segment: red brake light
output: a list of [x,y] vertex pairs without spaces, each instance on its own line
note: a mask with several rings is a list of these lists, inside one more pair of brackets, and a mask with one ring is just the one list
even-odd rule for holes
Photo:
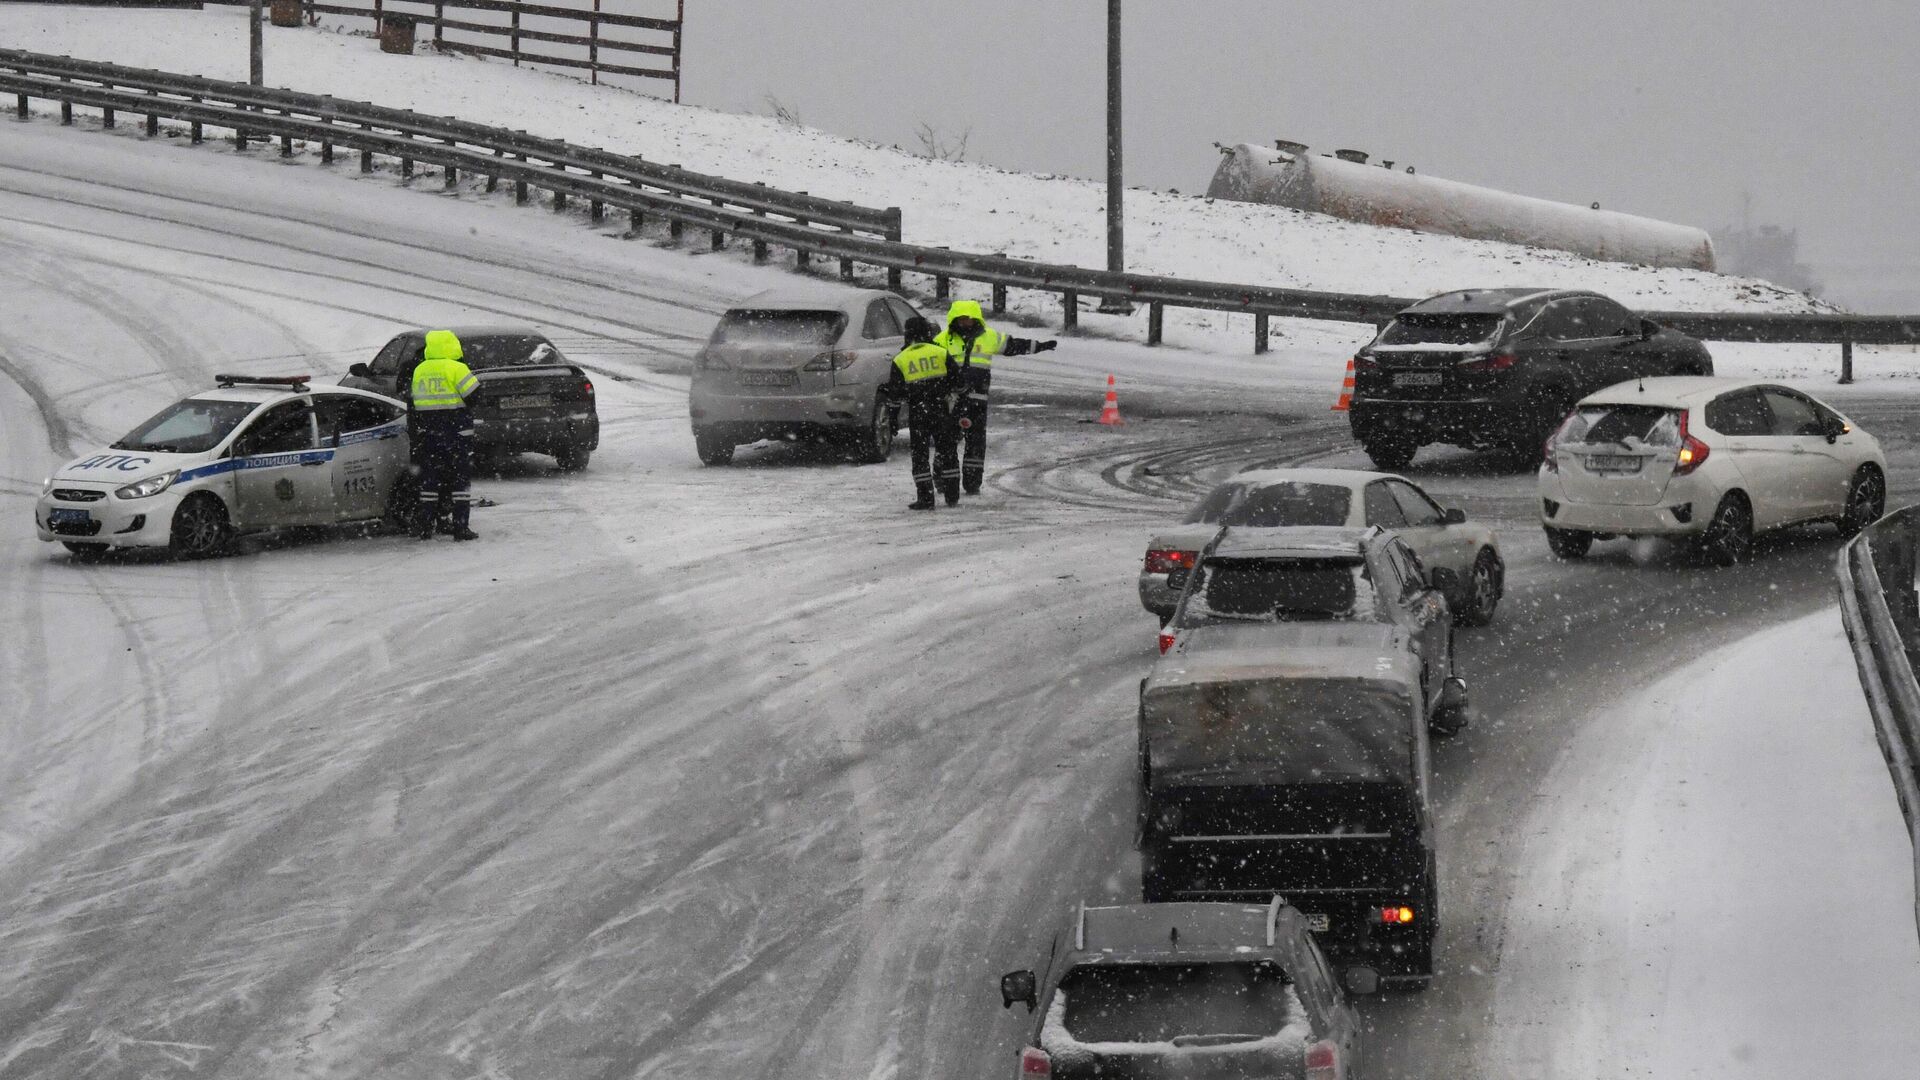
[[1512,354],[1496,354],[1490,356],[1463,361],[1456,366],[1459,371],[1475,373],[1499,372],[1511,369],[1516,364],[1516,357]]
[[1162,630],[1158,637],[1158,645],[1160,654],[1164,655],[1168,652],[1175,640],[1175,633]]
[[594,392],[594,388],[592,382],[589,380],[583,380],[583,390],[586,395],[592,396]]
[[1168,573],[1176,569],[1192,569],[1196,564],[1197,552],[1172,549],[1149,549],[1145,555],[1144,570],[1148,573]]
[[1051,1059],[1047,1052],[1038,1048],[1028,1047],[1021,1052],[1020,1073],[1023,1078],[1046,1078],[1051,1076]]
[[1689,433],[1688,424],[1690,410],[1680,412],[1678,431],[1681,442],[1672,474],[1677,476],[1691,474],[1708,458],[1710,451],[1709,446]]
[[1338,1046],[1330,1040],[1320,1040],[1309,1046],[1305,1056],[1305,1067],[1307,1080],[1335,1080],[1339,1077]]
[[1396,925],[1402,925],[1414,922],[1415,912],[1411,906],[1401,905],[1380,908],[1381,920],[1383,924]]

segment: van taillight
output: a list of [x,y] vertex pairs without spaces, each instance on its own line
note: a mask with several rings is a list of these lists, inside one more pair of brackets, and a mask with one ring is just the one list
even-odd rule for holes
[[1051,1058],[1047,1052],[1038,1048],[1028,1047],[1022,1051],[1020,1062],[1020,1076],[1025,1080],[1033,1078],[1047,1078],[1051,1076]]
[[1403,905],[1384,907],[1380,909],[1381,920],[1383,924],[1392,925],[1408,924],[1415,920],[1415,911],[1411,906]]
[[1338,1049],[1335,1043],[1330,1040],[1320,1040],[1309,1046],[1305,1056],[1305,1071],[1307,1080],[1337,1080],[1340,1074]]
[[1678,430],[1681,445],[1677,454],[1672,475],[1683,476],[1692,473],[1708,458],[1710,451],[1709,446],[1689,433],[1688,425],[1690,410],[1680,411]]
[[1164,655],[1168,652],[1175,640],[1175,633],[1168,631],[1161,631],[1158,637],[1158,646],[1160,654]]
[[1149,549],[1146,553],[1144,567],[1145,573],[1169,573],[1176,569],[1191,569],[1196,565],[1197,552],[1172,549]]

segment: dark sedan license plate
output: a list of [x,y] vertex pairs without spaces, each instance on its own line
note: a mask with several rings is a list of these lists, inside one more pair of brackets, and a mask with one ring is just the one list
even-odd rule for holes
[[1643,459],[1637,456],[1624,455],[1595,454],[1586,456],[1586,465],[1589,472],[1616,474],[1634,474],[1640,472]]
[[797,373],[789,371],[740,371],[738,375],[739,384],[745,386],[758,386],[773,387],[797,385],[798,379]]
[[1303,913],[1310,931],[1315,932],[1327,932],[1330,928],[1330,917],[1324,913]]
[[77,509],[49,508],[48,517],[49,524],[56,525],[83,525],[92,522],[90,511]]
[[538,394],[507,396],[500,399],[500,407],[504,409],[523,409],[546,408],[551,406],[552,400],[550,395]]
[[1401,373],[1393,375],[1393,386],[1438,386],[1442,384],[1442,374],[1437,372],[1417,372],[1415,373]]

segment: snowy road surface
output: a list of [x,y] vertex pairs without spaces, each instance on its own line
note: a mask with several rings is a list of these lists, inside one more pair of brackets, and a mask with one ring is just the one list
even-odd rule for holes
[[[1132,695],[1154,647],[1131,587],[1145,533],[1218,475],[1252,463],[1362,464],[1323,396],[1294,393],[1247,359],[1073,340],[1043,364],[1002,369],[988,495],[956,512],[910,515],[905,461],[867,469],[785,448],[748,450],[734,469],[700,468],[685,423],[685,359],[728,301],[792,276],[556,222],[505,202],[397,191],[389,176],[326,175],[264,157],[9,121],[0,140],[0,513],[15,523],[0,557],[0,684],[10,688],[0,773],[0,1076],[976,1077],[1008,1071],[1019,1025],[994,1000],[994,975],[1030,963],[1075,900],[1131,895]],[[600,377],[603,446],[586,474],[565,477],[534,456],[479,484],[481,543],[455,546],[323,535],[249,544],[233,557],[192,565],[131,558],[84,566],[29,538],[28,510],[45,470],[225,370],[344,369],[403,324],[511,320],[537,322]],[[1502,983],[1509,896],[1529,879],[1518,831],[1566,748],[1615,721],[1609,704],[1693,656],[1827,602],[1833,539],[1817,531],[1769,543],[1754,566],[1709,573],[1656,548],[1603,547],[1587,564],[1550,564],[1530,518],[1531,478],[1476,457],[1440,452],[1411,470],[1434,492],[1502,529],[1512,589],[1494,627],[1460,635],[1481,718],[1437,752],[1445,925],[1435,988],[1367,1002],[1380,1076],[1479,1073]],[[1124,430],[1089,426],[1107,370],[1125,365]],[[1887,431],[1904,406],[1862,394],[1847,406],[1870,429]],[[1912,497],[1913,444],[1894,437],[1894,498]]]

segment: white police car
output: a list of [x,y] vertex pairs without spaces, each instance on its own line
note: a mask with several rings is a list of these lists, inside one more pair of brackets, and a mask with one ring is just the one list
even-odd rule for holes
[[381,519],[410,508],[409,449],[404,406],[377,394],[338,386],[308,386],[308,376],[267,378],[216,376],[217,388],[176,402],[109,447],[66,464],[47,482],[34,512],[40,540],[61,542],[77,554],[95,554],[114,547],[166,547],[187,558],[217,553],[235,533]]

